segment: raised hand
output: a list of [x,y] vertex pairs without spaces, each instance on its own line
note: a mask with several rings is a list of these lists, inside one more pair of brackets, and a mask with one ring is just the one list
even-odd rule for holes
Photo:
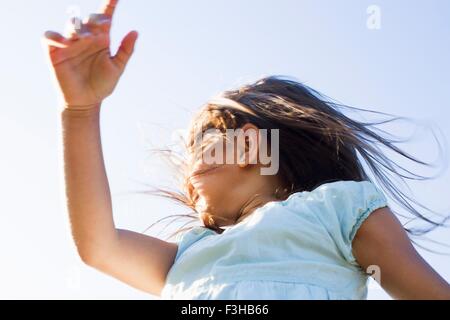
[[79,24],[72,34],[66,37],[54,31],[46,31],[45,38],[49,52],[50,59],[67,108],[80,109],[86,109],[98,104],[112,93],[133,52],[138,33],[134,31],[127,34],[123,40],[117,53],[112,57],[110,50],[110,32],[113,15],[119,0],[107,0],[99,14],[93,14],[89,16],[89,20]]

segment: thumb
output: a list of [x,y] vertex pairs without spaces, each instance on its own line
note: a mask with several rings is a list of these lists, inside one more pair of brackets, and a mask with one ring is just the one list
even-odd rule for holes
[[135,31],[131,31],[126,35],[122,41],[120,46],[116,54],[112,59],[115,64],[119,67],[123,69],[124,69],[126,65],[131,57],[133,53],[136,41],[138,37],[138,33]]

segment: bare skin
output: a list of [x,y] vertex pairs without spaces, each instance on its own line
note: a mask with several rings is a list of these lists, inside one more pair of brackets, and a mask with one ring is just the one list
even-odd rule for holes
[[[152,237],[115,227],[113,218],[110,192],[102,154],[99,121],[102,101],[113,92],[133,52],[137,37],[137,32],[130,32],[123,40],[118,52],[112,56],[110,52],[110,31],[112,19],[118,0],[108,0],[98,15],[82,24],[83,34],[75,33],[65,36],[55,32],[47,32],[45,36],[52,65],[65,104],[61,114],[63,137],[65,184],[68,211],[74,240],[81,258],[86,264],[141,290],[156,295],[160,294],[177,252],[177,245]],[[363,268],[375,264],[381,267],[383,287],[395,298],[413,298],[450,299],[450,286],[417,254],[399,223],[387,207],[373,213],[360,228],[353,243],[354,255]],[[192,177],[192,182],[209,211],[222,218],[223,225],[230,225],[249,215],[258,207],[274,199],[273,192],[281,184],[276,176],[263,176],[259,174],[259,165],[249,161],[242,164],[230,164],[204,174]],[[248,160],[256,154],[243,151]]]
[[387,206],[374,211],[365,221],[361,226],[356,235],[353,241],[353,254],[360,265],[365,271],[371,265],[376,265],[380,268],[381,276],[381,287],[395,299],[441,299],[450,300],[450,286],[419,254],[413,246],[402,226],[396,217]]

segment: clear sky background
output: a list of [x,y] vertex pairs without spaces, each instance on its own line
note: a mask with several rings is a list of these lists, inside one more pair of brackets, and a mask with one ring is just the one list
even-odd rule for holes
[[[157,185],[170,183],[164,165],[146,150],[150,147],[162,147],[171,141],[172,132],[187,126],[193,112],[211,96],[221,91],[270,74],[290,75],[346,104],[411,117],[441,129],[441,136],[450,139],[450,2],[445,0],[395,1],[256,0],[242,1],[234,0],[154,1],[122,0],[118,8],[113,29],[114,49],[127,31],[134,29],[140,33],[135,54],[114,95],[105,101],[102,112],[102,131],[104,154],[113,197],[115,221],[118,227],[141,231],[157,219],[171,213],[183,212],[182,208],[160,199],[126,193],[143,188],[139,182]],[[41,43],[42,34],[49,29],[62,30],[73,6],[77,5],[84,16],[98,8],[98,0],[9,1],[0,0],[1,67],[0,72],[0,298],[153,298],[81,264],[75,251],[62,201],[62,168],[56,92]],[[450,174],[447,170],[434,181],[410,184],[414,197],[436,210],[449,212]],[[405,146],[406,150],[425,160],[435,160],[436,148],[430,135],[422,129],[416,136],[416,140]],[[419,251],[446,280],[450,282],[450,257]],[[367,7],[377,5],[381,11],[381,30],[367,28]],[[432,239],[450,244],[449,228],[430,234]],[[399,124],[389,126],[390,132],[403,136],[408,134],[409,127]],[[375,285],[371,284],[369,298],[376,299],[389,297]]]

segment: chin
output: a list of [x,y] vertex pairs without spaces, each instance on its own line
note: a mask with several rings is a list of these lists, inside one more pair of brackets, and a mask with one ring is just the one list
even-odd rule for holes
[[225,213],[221,212],[217,212],[217,210],[214,210],[213,207],[207,205],[202,203],[201,203],[196,206],[196,208],[200,218],[206,225],[210,224],[214,224],[215,226],[220,227],[227,226],[232,224],[232,219],[229,218]]

